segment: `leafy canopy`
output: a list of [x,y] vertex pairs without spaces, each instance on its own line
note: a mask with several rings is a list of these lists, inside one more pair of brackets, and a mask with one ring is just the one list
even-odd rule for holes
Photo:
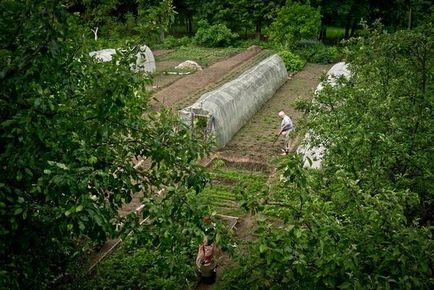
[[341,79],[336,87],[326,86],[312,103],[302,105],[311,115],[306,125],[314,137],[313,144],[324,144],[327,149],[320,171],[303,169],[302,156],[292,156],[282,162],[280,184],[274,185],[256,229],[256,240],[244,244],[232,268],[225,271],[220,289],[270,288],[313,289],[333,288],[348,289],[408,288],[431,289],[434,284],[432,269],[433,248],[431,228],[433,196],[432,178],[433,168],[432,156],[433,120],[433,37],[432,25],[414,31],[404,31],[388,34],[381,29],[372,31],[351,42],[347,48],[352,76],[349,80]]
[[288,1],[285,6],[279,9],[277,16],[270,26],[267,33],[270,40],[276,44],[285,48],[293,48],[298,40],[305,39],[316,38],[319,32],[321,16],[319,9],[316,9],[307,4],[301,4],[290,1]]
[[[115,225],[125,223],[124,230],[136,219],[132,216],[118,216],[118,208],[132,199],[133,194],[141,192],[146,196],[169,186],[200,189],[204,182],[202,171],[194,162],[206,153],[207,147],[190,133],[171,112],[147,113],[149,95],[144,89],[150,81],[146,76],[132,73],[129,66],[135,53],[128,48],[112,62],[100,63],[88,56],[89,49],[82,42],[83,31],[75,15],[71,15],[56,1],[2,1],[0,5],[1,16],[0,25],[0,116],[0,161],[2,168],[0,175],[0,255],[2,288],[43,288],[60,273],[67,272],[72,259],[78,255],[76,244],[84,236],[94,241],[102,241],[115,234]],[[145,170],[135,169],[133,160],[144,159]]]

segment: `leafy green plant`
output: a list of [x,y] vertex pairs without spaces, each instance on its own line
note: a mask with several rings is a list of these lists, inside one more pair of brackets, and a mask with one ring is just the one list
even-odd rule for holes
[[191,42],[192,41],[189,37],[185,36],[181,38],[177,38],[169,35],[165,38],[163,43],[160,46],[159,44],[160,47],[168,49],[175,48],[182,46],[188,46]]
[[[116,224],[125,223],[121,231],[127,232],[138,222],[134,215],[120,216],[117,211],[122,205],[131,201],[134,194],[141,191],[153,196],[155,189],[173,186],[183,193],[188,188],[200,191],[206,183],[206,177],[195,161],[207,152],[207,145],[196,136],[169,111],[151,112],[145,115],[149,94],[143,89],[151,81],[146,77],[132,73],[129,66],[134,55],[127,55],[112,62],[100,63],[88,56],[89,49],[83,41],[82,30],[75,15],[68,14],[65,7],[41,0],[27,3],[16,1],[1,2],[0,9],[4,13],[0,25],[0,86],[0,132],[2,143],[0,153],[2,168],[0,172],[0,262],[2,266],[0,273],[0,288],[21,288],[36,289],[47,288],[49,283],[69,270],[69,265],[80,255],[79,240],[84,239],[100,242],[118,234]],[[134,161],[140,156],[147,160],[149,167],[143,171],[134,167]],[[22,26],[18,32],[12,24],[19,20]]]
[[282,59],[288,72],[296,72],[302,70],[306,62],[305,60],[304,60],[299,56],[289,51],[280,51],[278,54]]
[[322,44],[317,44],[303,48],[299,48],[298,50],[308,61],[308,62],[325,64],[334,63],[339,60],[339,51],[337,47],[333,46],[326,46]]
[[207,47],[223,47],[231,45],[238,36],[236,33],[232,33],[232,31],[223,24],[210,25],[205,21],[199,21],[199,27],[195,35],[194,39],[197,44],[206,46]]
[[316,38],[319,32],[321,15],[319,10],[314,8],[307,4],[303,4],[295,3],[291,1],[287,1],[286,5],[281,8],[280,9],[277,16],[270,26],[267,33],[269,39],[277,45],[286,49],[294,47],[297,41],[304,39]]
[[286,199],[280,199],[281,204],[274,207],[285,209],[279,213],[284,216],[284,224],[278,227],[273,224],[274,220],[266,217],[260,218],[255,234],[257,239],[245,245],[247,254],[243,251],[237,253],[235,262],[232,267],[226,270],[217,289],[270,288],[277,285],[282,288],[308,289],[327,288],[361,288],[413,287],[428,289],[433,283],[430,267],[432,248],[430,229],[407,226],[403,205],[417,203],[417,196],[386,189],[373,196],[370,192],[362,191],[358,184],[343,172],[338,172],[335,176],[313,175],[302,168],[303,162],[299,156],[294,156],[287,160],[286,166],[280,172],[286,185],[293,195]]
[[[262,213],[272,213],[272,218],[262,215],[255,233],[257,239],[243,245],[247,249],[237,254],[232,268],[226,270],[220,285],[221,289],[229,288],[236,289],[255,288],[320,289],[336,288],[345,289],[405,289],[431,289],[434,284],[433,274],[432,211],[432,182],[428,181],[433,170],[433,163],[428,161],[432,153],[429,143],[434,133],[432,126],[432,109],[434,100],[430,73],[434,65],[432,59],[433,51],[432,25],[416,31],[401,31],[391,34],[385,33],[382,28],[364,32],[364,36],[350,42],[347,50],[352,76],[349,80],[340,78],[335,87],[327,85],[307,109],[314,116],[308,119],[308,126],[315,140],[327,147],[321,170],[304,170],[302,157],[297,155],[286,158],[279,168],[279,186],[273,185],[271,192],[278,194],[270,200]],[[286,189],[287,195],[282,189],[282,182]],[[275,216],[280,218],[277,227]]]

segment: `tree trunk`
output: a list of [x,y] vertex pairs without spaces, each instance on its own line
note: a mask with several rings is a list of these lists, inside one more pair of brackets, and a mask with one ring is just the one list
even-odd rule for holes
[[187,16],[187,24],[188,22],[187,26],[188,24],[187,29],[188,33],[190,36],[193,35],[192,17],[193,16]]
[[261,39],[261,23],[259,20],[256,24],[256,39],[259,40]]
[[408,14],[408,29],[411,30],[412,28],[412,7],[410,6]]
[[326,31],[327,27],[325,25],[321,25],[320,31],[319,38],[320,41],[324,41],[326,38]]
[[357,30],[357,20],[354,20],[352,24],[351,29],[350,37],[353,37],[355,34],[356,28]]
[[352,26],[353,20],[353,15],[356,8],[355,9],[355,4],[354,2],[350,9],[347,16],[345,27],[345,33],[344,38],[347,39],[350,37],[350,30]]
[[165,38],[165,35],[163,26],[160,26],[159,31],[160,37],[160,41],[163,42]]
[[95,29],[91,29],[94,34],[94,40],[97,41],[98,39],[98,31],[99,27],[95,27]]
[[350,12],[347,17],[346,23],[345,26],[345,31],[344,38],[347,39],[349,38],[350,34],[350,30],[351,26],[352,18],[351,12]]

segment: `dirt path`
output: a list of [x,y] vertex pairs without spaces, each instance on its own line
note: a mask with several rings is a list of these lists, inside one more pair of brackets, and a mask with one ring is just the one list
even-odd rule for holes
[[277,114],[280,110],[284,110],[292,119],[296,127],[301,117],[301,113],[295,110],[295,102],[297,98],[307,99],[311,99],[314,91],[320,80],[320,76],[328,71],[333,65],[307,64],[304,70],[291,77],[276,93],[250,120],[234,137],[231,142],[219,151],[219,155],[225,158],[242,159],[249,159],[253,161],[267,163],[271,157],[279,154],[284,146],[284,141],[281,137],[273,146],[272,144],[279,130],[281,120]]
[[230,71],[256,55],[262,50],[258,47],[252,47],[234,56],[222,61],[216,63],[203,70],[179,79],[172,84],[166,87],[154,94],[154,98],[158,101],[152,105],[157,108],[162,105],[170,107],[174,105],[178,101],[202,89],[212,83],[220,80]]

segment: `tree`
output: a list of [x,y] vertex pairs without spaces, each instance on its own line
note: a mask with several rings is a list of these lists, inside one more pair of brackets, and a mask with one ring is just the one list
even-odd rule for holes
[[275,16],[278,10],[284,3],[284,1],[268,1],[254,0],[252,1],[246,0],[242,1],[237,1],[234,9],[239,11],[242,21],[253,24],[255,31],[255,35],[258,40],[261,38],[262,30],[263,27],[269,25],[272,20]]
[[[98,38],[98,31],[104,31],[104,33],[108,35],[109,30],[113,29],[113,23],[115,22],[113,14],[119,4],[119,0],[112,0],[103,2],[95,1],[82,1],[82,4],[84,7],[82,16],[85,24],[94,34],[94,39],[97,40]],[[74,11],[75,6],[72,6]]]
[[280,9],[275,19],[269,28],[268,33],[270,41],[274,42],[285,47],[293,47],[295,43],[303,38],[314,38],[318,36],[321,16],[318,9],[315,9],[306,4],[293,3],[292,1],[288,1],[285,6]]
[[285,185],[276,185],[267,197],[276,203],[269,202],[259,220],[254,240],[239,246],[245,250],[237,256],[232,268],[225,270],[221,289],[267,288],[310,289],[410,288],[431,289],[434,284],[432,268],[434,248],[432,241],[433,185],[431,180],[434,167],[432,142],[434,131],[432,127],[434,99],[433,92],[433,26],[429,25],[413,31],[399,31],[388,35],[382,27],[365,33],[361,37],[352,41],[347,49],[352,76],[349,80],[340,79],[336,87],[326,86],[312,103],[301,104],[311,115],[306,125],[318,143],[325,144],[327,148],[321,170],[304,170],[301,156],[295,155],[281,162],[279,174]]
[[[389,185],[400,190],[409,190],[418,194],[421,199],[421,212],[431,212],[433,187],[427,182],[434,168],[430,162],[432,153],[429,142],[434,133],[431,126],[433,101],[432,91],[433,49],[432,26],[422,27],[415,32],[400,31],[393,34],[384,34],[380,32],[382,27],[372,32],[369,37],[351,42],[354,46],[348,56],[354,75],[352,81],[339,92],[326,94],[318,101],[326,103],[321,108],[315,106],[314,110],[319,116],[312,121],[322,139],[329,145],[331,171],[344,167],[349,172],[353,172],[355,178],[362,184],[366,183],[370,186],[384,186]],[[417,217],[425,220],[433,218],[422,215]],[[364,124],[356,127],[355,124]]]
[[175,9],[178,13],[178,15],[184,18],[186,22],[187,33],[190,35],[194,34],[193,33],[193,17],[197,14],[202,1],[198,0],[174,0],[173,4],[175,8]]
[[146,31],[152,31],[150,32],[158,31],[160,41],[164,41],[165,36],[165,32],[167,32],[170,26],[174,21],[174,16],[176,13],[174,9],[173,2],[172,0],[164,0],[159,3],[155,5],[150,5],[146,2],[141,1],[139,7],[139,16],[142,22],[142,28]]
[[[69,271],[70,262],[80,253],[77,246],[84,236],[93,241],[101,241],[116,234],[116,224],[125,223],[123,231],[128,231],[136,220],[134,216],[120,217],[117,212],[118,208],[131,200],[133,194],[139,192],[151,196],[162,189],[170,187],[166,199],[170,199],[173,188],[193,188],[199,190],[204,183],[203,172],[195,161],[206,153],[206,145],[198,139],[168,111],[158,113],[146,112],[149,95],[144,89],[149,79],[131,72],[129,65],[135,51],[118,58],[114,62],[100,63],[88,56],[88,49],[83,43],[83,29],[75,15],[71,15],[56,0],[21,1],[1,1],[0,40],[0,139],[0,160],[2,168],[0,175],[0,257],[1,269],[0,274],[1,288],[43,288],[58,275]],[[145,170],[136,169],[133,161],[138,158],[145,159]]]

